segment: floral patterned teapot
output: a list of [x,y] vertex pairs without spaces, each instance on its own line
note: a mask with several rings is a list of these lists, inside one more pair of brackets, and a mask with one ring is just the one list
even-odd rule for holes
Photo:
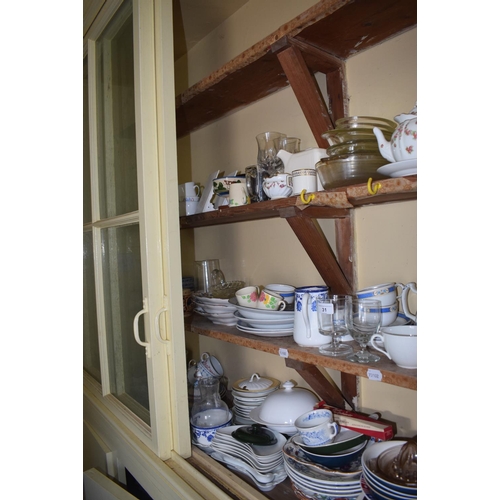
[[398,162],[417,158],[417,103],[410,113],[401,114],[394,117],[395,121],[399,124],[394,132],[390,141],[386,140],[380,128],[374,127],[373,131],[377,139],[381,155],[391,162]]

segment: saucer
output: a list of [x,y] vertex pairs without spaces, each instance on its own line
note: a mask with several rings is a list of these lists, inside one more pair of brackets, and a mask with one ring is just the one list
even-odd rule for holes
[[394,177],[402,177],[417,174],[417,159],[410,159],[397,162],[393,162],[383,166],[377,169],[377,172],[383,175]]

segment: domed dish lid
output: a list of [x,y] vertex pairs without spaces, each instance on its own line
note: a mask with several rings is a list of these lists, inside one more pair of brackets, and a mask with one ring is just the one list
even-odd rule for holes
[[277,443],[277,439],[275,435],[271,430],[260,424],[255,423],[249,426],[243,426],[233,431],[231,435],[237,440],[241,442],[264,446],[273,445]]
[[256,372],[248,379],[243,379],[234,384],[240,390],[259,391],[259,392],[269,388],[273,385],[273,381],[267,378],[261,378]]
[[292,426],[294,427],[294,423],[297,418],[304,413],[313,409],[314,405],[319,402],[319,398],[312,392],[304,388],[294,387],[295,384],[291,381],[287,381],[282,384],[282,389],[275,391],[269,395],[259,408],[259,418],[263,421],[272,424]]

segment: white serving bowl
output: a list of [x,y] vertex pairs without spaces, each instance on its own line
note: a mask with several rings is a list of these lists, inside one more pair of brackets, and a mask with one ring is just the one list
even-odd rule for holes
[[[219,423],[211,427],[204,427],[197,424],[203,421],[203,413],[193,415],[190,420],[192,436],[192,442],[197,445],[203,447],[209,447],[214,437],[217,430],[232,425],[232,421],[233,415],[231,411],[229,411],[229,418],[227,421]],[[226,414],[225,410],[220,410],[221,415]],[[217,413],[217,412],[212,410],[212,414]]]

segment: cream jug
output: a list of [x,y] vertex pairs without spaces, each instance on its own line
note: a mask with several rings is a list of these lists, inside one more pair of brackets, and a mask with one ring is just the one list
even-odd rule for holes
[[317,300],[320,298],[327,298],[328,294],[328,286],[306,286],[295,289],[295,305],[294,324],[293,339],[298,345],[311,347],[324,345],[330,343],[330,338],[321,334],[318,329],[317,306]]

